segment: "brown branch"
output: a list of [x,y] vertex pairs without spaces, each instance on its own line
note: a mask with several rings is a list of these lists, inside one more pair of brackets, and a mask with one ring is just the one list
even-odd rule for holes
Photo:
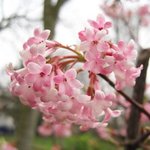
[[128,142],[125,143],[126,146],[132,148],[130,149],[135,149],[139,147],[150,135],[150,131],[147,132],[136,139],[136,140]]
[[34,20],[29,18],[28,17],[24,15],[19,15],[15,14],[7,18],[2,18],[0,22],[0,31],[7,28],[11,26],[12,22],[15,20],[23,19],[29,21],[40,21],[35,19]]
[[22,17],[20,16],[14,15],[12,16],[11,16],[7,18],[2,18],[2,20],[0,22],[0,30],[7,28],[9,25],[10,27],[10,25],[12,21],[12,20]]
[[138,146],[146,140],[150,135],[150,131],[146,133],[141,136],[142,137],[136,138],[138,139],[134,141],[133,145],[137,145]]
[[150,119],[150,115],[149,112],[146,111],[141,104],[138,103],[134,100],[133,100],[127,95],[122,91],[121,90],[117,90],[115,87],[115,84],[107,77],[105,75],[99,74],[99,76],[109,83],[110,86],[112,87],[121,95],[129,102],[137,108],[143,113]]
[[58,0],[56,4],[54,5],[53,6],[52,1],[48,0],[44,0],[44,6],[43,17],[43,21],[44,29],[49,29],[51,30],[51,34],[50,38],[53,39],[55,34],[55,27],[57,22],[59,18],[58,15],[59,17],[60,8],[69,0]]
[[[140,77],[139,76],[136,80],[136,83],[134,87],[133,94],[133,99],[138,103],[142,105],[144,102],[144,94],[145,90],[146,78],[148,66],[148,64],[150,56],[150,51],[148,50],[144,50],[142,48],[138,56],[137,61],[137,66],[143,65],[143,69],[142,69]],[[127,125],[127,140],[130,141],[130,140],[132,141],[136,139],[138,137],[140,137],[140,123],[141,111],[134,106],[135,105],[131,105],[131,107]],[[138,148],[135,146],[133,147],[129,145],[127,147],[126,145],[126,150],[135,150]]]
[[58,0],[57,5],[56,3],[55,9],[59,10],[62,5],[64,5],[64,3],[65,3],[69,0]]

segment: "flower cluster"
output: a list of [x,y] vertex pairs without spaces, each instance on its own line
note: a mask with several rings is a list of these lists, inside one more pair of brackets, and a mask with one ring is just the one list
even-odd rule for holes
[[86,61],[84,64],[84,69],[86,69],[96,74],[100,74],[107,75],[113,72],[115,76],[116,80],[116,89],[120,90],[127,86],[133,86],[135,83],[135,78],[139,76],[142,66],[138,67],[140,68],[135,68],[134,65],[133,60],[136,58],[137,52],[135,49],[134,43],[132,40],[127,44],[122,41],[119,41],[118,44],[114,44],[108,40],[107,41],[108,29],[111,25],[112,24],[109,22],[105,22],[105,20],[102,16],[98,16],[96,22],[94,21],[89,21],[89,22],[92,27],[91,29],[86,29],[78,34],[81,41],[80,49],[85,52],[85,57]]
[[[128,86],[132,86],[135,84],[135,80],[140,74],[141,67],[135,69],[133,61],[136,57],[136,52],[133,41],[131,41],[127,44],[120,40],[117,44],[112,43],[108,38],[110,26],[111,28],[111,23],[106,21],[103,16],[99,15],[96,21],[89,20],[90,27],[80,32],[79,35],[81,42],[79,46],[67,46],[55,41],[48,40],[50,32],[49,30],[40,31],[39,29],[35,29],[34,34],[23,46],[23,50],[20,54],[23,61],[23,68],[18,70],[13,69],[12,65],[9,66],[7,71],[11,78],[10,90],[14,95],[19,96],[22,103],[40,111],[43,115],[43,119],[50,124],[55,123],[53,124],[62,123],[75,124],[80,125],[81,130],[86,130],[90,128],[96,128],[107,125],[111,117],[118,117],[122,110],[112,110],[113,101],[116,97],[114,93],[107,93],[103,92],[100,86],[101,79],[99,77],[100,74],[107,76],[114,73],[115,79],[115,87],[120,90]],[[82,82],[77,79],[78,75],[81,71],[88,71],[89,82],[87,87],[84,86]],[[55,52],[64,49],[70,51],[67,55],[59,55]],[[80,68],[77,68],[76,63],[80,64]]]
[[43,136],[49,136],[53,134],[54,135],[58,137],[67,137],[71,136],[72,132],[71,131],[71,124],[67,124],[59,123],[50,124],[46,122],[43,122],[42,125],[41,124],[38,128],[38,133]]
[[1,150],[17,150],[17,149],[13,144],[4,142],[4,143],[1,144],[0,147]]
[[[106,15],[107,15],[113,19],[121,19],[128,23],[128,24],[132,22],[133,19],[135,22],[135,18],[139,19],[138,20],[138,24],[142,26],[146,27],[150,25],[150,5],[147,3],[141,5],[141,4],[138,4],[141,1],[138,2],[138,0],[137,1],[138,6],[137,4],[136,8],[135,6],[133,6],[133,3],[129,3],[132,4],[130,5],[126,2],[117,1],[113,1],[110,3],[106,2],[101,5],[102,10],[104,11]],[[130,7],[126,7],[127,5]],[[135,9],[132,8],[135,7]],[[131,6],[133,7],[131,7],[129,6]]]

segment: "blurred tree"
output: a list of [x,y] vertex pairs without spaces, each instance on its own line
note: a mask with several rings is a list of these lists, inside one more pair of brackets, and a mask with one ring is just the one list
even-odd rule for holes
[[[35,127],[36,127],[39,114],[35,111],[29,109],[22,105],[18,102],[17,105],[18,106],[15,112],[15,117],[17,121],[16,127],[17,127],[18,146],[19,150],[31,150],[32,144],[32,140],[34,136],[35,132]],[[51,31],[51,40],[54,36],[55,34],[55,29],[57,22],[59,18],[59,14],[61,7],[69,0],[44,0],[43,13],[43,25],[45,29],[50,29]],[[126,146],[127,150],[132,150],[137,149],[139,143],[136,142],[137,138],[139,135],[140,125],[140,121],[139,123],[141,111],[134,106],[131,106],[131,112],[130,117],[128,123],[128,137],[129,141],[134,140],[136,141],[132,143],[128,143]],[[133,97],[137,102],[142,104],[144,99],[143,97],[144,95],[145,82],[146,78],[146,74],[148,63],[149,57],[149,53],[147,50],[146,53],[142,50],[139,56],[139,58],[137,63],[138,65],[143,64],[144,66],[141,77],[137,79],[137,83],[135,87]],[[18,16],[17,14],[12,16],[11,17],[2,19],[0,23],[0,30],[1,30],[9,26],[14,19],[18,19],[25,16]],[[129,35],[133,38],[135,37],[134,36],[130,27],[129,26],[128,22],[122,18],[123,19],[116,20],[116,28],[117,36],[121,30],[122,32],[122,26],[119,31],[119,21],[122,21],[124,25],[128,28],[129,28]],[[117,41],[118,41],[119,37],[118,35],[117,37]],[[117,3],[120,0],[116,0]]]
[[[148,64],[150,57],[150,48],[146,48],[146,49],[141,46],[141,41],[146,39],[144,38],[140,39],[141,34],[140,36],[141,29],[147,26],[149,27],[149,8],[148,2],[146,5],[142,5],[142,3],[139,3],[139,6],[134,10],[127,7],[127,4],[122,1],[118,0],[114,0],[109,6],[106,1],[106,4],[105,2],[103,8],[106,14],[113,19],[115,26],[116,36],[117,42],[120,38],[125,39],[125,38],[129,39],[133,39],[136,42],[138,51],[138,57],[136,61],[138,61],[136,63],[138,67],[142,64],[143,66],[140,77],[137,78],[135,87],[133,88],[133,92],[131,92],[132,90],[131,89],[127,90],[127,91],[128,96],[130,92],[130,94],[135,103],[139,104],[142,107],[140,108],[144,107],[144,96],[146,81],[147,74]],[[144,140],[148,137],[150,133],[147,132],[146,134],[142,133],[143,127],[142,127],[144,123],[141,122],[141,117],[142,113],[141,109],[137,108],[133,103],[130,107],[130,111],[128,115],[129,116],[126,123],[127,129],[126,131],[127,135],[125,135],[126,142],[125,147],[126,150],[135,150],[139,148],[142,144]],[[134,7],[133,4],[132,7]],[[127,97],[124,98],[127,99]]]
[[[37,124],[39,116],[39,114],[37,111],[29,109],[22,105],[18,104],[19,105],[18,109],[16,113],[17,127],[16,125],[17,130],[18,148],[20,150],[32,150],[32,141],[36,132],[35,131]],[[49,29],[51,30],[51,34],[50,38],[52,39],[54,37],[55,33],[55,29],[57,22],[60,9],[67,0],[57,0],[54,4],[53,0],[44,0],[43,19],[43,25],[45,29]]]
[[[131,105],[131,109],[128,121],[127,132],[127,136],[128,144],[126,146],[126,150],[136,150],[143,141],[136,142],[137,139],[141,136],[140,129],[141,129],[140,126],[141,125],[140,121],[141,111],[138,109],[133,105]],[[139,78],[137,78],[135,87],[134,88],[133,95],[133,99],[140,104],[143,104],[144,102],[144,95],[146,82],[146,78],[148,66],[148,64],[150,56],[150,49],[144,49],[140,51],[139,56],[137,60],[137,66],[143,65],[143,69]]]
[[59,18],[59,14],[61,7],[69,0],[56,0],[54,4],[54,1],[52,0],[44,0],[44,8],[43,19],[43,23],[44,29],[49,29],[51,30],[51,34],[50,38],[53,39],[55,34],[55,29],[57,22]]
[[[23,105],[17,100],[15,105],[15,109],[13,111],[12,115],[15,119],[16,130],[17,142],[17,146],[19,150],[32,150],[32,141],[36,132],[36,128],[39,117],[39,113],[37,111],[33,110],[30,109]],[[44,0],[43,13],[43,25],[45,29],[50,29],[51,31],[51,39],[54,37],[55,33],[55,29],[58,19],[59,14],[61,7],[69,0],[55,0],[57,1],[49,0]],[[27,15],[21,15],[21,16],[16,13],[8,17],[6,17],[2,16],[2,18],[0,22],[0,30],[6,29],[6,28],[10,27],[14,20],[19,20],[23,18],[27,20],[29,19],[25,16]],[[12,99],[10,96],[10,100]]]

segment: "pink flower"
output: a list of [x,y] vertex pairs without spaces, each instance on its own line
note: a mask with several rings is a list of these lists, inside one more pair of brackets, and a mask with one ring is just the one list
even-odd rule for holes
[[96,21],[90,20],[89,21],[90,25],[95,28],[99,30],[106,29],[110,28],[112,26],[111,22],[106,21],[108,22],[106,22],[104,16],[102,15],[98,15],[98,16]]
[[121,113],[121,111],[119,110],[114,110],[114,111],[109,108],[112,106],[112,100],[115,98],[113,94],[111,95],[112,94],[108,95],[105,95],[102,91],[98,91],[98,89],[95,93],[94,99],[91,101],[91,105],[93,113],[93,114],[97,119],[104,115],[105,115],[103,122],[106,123],[104,122],[108,122],[108,120],[112,117],[118,117]]
[[37,28],[37,29],[34,30],[34,37],[29,38],[29,40],[27,42],[28,46],[30,46],[36,43],[36,44],[41,42],[47,40],[50,34],[50,31],[48,30],[41,31],[41,30]]
[[80,81],[76,79],[77,74],[75,69],[71,69],[67,70],[64,74],[62,71],[58,70],[58,76],[57,74],[54,78],[54,82],[57,84],[58,84],[60,94],[66,94],[70,96],[73,94],[73,90],[77,88],[81,89],[83,86],[83,85]]
[[97,74],[101,73],[102,74],[108,74],[112,72],[114,67],[114,58],[111,56],[105,56],[101,55],[101,53],[97,51],[89,51],[85,54],[87,55],[85,56],[87,61],[86,61],[84,65],[84,69],[85,69]]
[[150,20],[150,6],[147,4],[144,5],[139,7],[138,12],[140,19],[140,21],[141,25],[146,26],[148,26],[150,23],[149,18]]
[[135,80],[138,76],[139,77],[141,71],[143,67],[141,66],[137,68],[136,68],[132,65],[131,64],[127,64],[126,61],[121,61],[116,63],[114,71],[116,80],[116,86],[115,84],[116,89],[120,90],[127,86],[131,86],[130,87],[134,85],[135,85]]
[[83,31],[79,32],[79,37],[81,40],[82,41],[80,46],[80,50],[82,51],[97,50],[101,49],[102,46],[100,45],[104,45],[103,47],[105,46],[107,48],[110,46],[106,45],[108,44],[104,42],[104,38],[107,33],[106,30],[102,30],[98,31],[100,30],[96,31],[98,30],[94,31],[96,30],[85,29],[85,31]]
[[[47,40],[50,32],[46,30],[42,31],[38,29],[35,29],[34,34],[24,45],[24,49],[21,55],[24,64],[23,69],[15,70],[10,64],[7,71],[11,79],[10,90],[13,94],[19,97],[22,103],[40,111],[43,115],[43,119],[47,123],[38,128],[40,133],[46,136],[53,133],[58,136],[68,136],[71,134],[70,129],[72,124],[76,124],[79,125],[81,130],[87,130],[90,128],[94,128],[105,127],[112,117],[117,117],[121,114],[121,110],[115,109],[114,102],[115,97],[114,94],[105,94],[101,88],[101,78],[98,78],[98,74],[102,74],[106,76],[110,74],[113,74],[115,78],[115,85],[116,89],[120,90],[128,86],[132,86],[135,84],[135,80],[140,74],[142,67],[136,68],[134,65],[133,61],[136,57],[136,49],[132,40],[128,44],[120,40],[117,44],[112,43],[108,38],[108,28],[111,27],[111,23],[106,21],[103,16],[98,16],[97,21],[89,20],[90,28],[87,28],[83,31],[79,32],[79,37],[81,41],[80,46],[66,46],[55,41]],[[88,71],[88,77],[87,88],[77,78],[77,76],[80,71]],[[72,52],[61,56],[54,52],[63,48]],[[83,63],[79,67],[76,63]]]
[[43,122],[42,125],[39,126],[38,129],[39,134],[43,136],[49,136],[53,134],[54,135],[60,137],[67,137],[71,136],[71,124],[57,123],[56,121],[55,123]]
[[144,16],[148,14],[150,14],[150,6],[146,4],[144,5],[139,7],[139,8],[138,12],[140,16]]
[[50,75],[52,67],[51,64],[46,64],[40,65],[33,62],[29,62],[31,63],[28,63],[27,68],[29,72],[25,77],[25,81],[29,84],[33,84],[33,89],[36,91],[42,91],[44,87],[50,87]]
[[54,135],[58,136],[59,137],[67,137],[71,136],[72,132],[71,134],[71,125],[69,124],[65,124],[61,123],[63,124],[55,124],[53,125]]
[[54,41],[49,41],[47,40],[50,33],[50,31],[48,30],[41,31],[40,29],[35,29],[34,34],[34,36],[30,38],[29,39],[28,41],[24,43],[23,48],[24,50],[20,52],[20,54],[23,60],[24,65],[26,66],[29,62],[37,59],[41,57],[45,57],[52,53],[55,49],[56,46],[57,48],[58,43]]
[[50,125],[51,124],[45,123],[44,123],[38,127],[38,133],[41,135],[46,137],[51,135],[52,133],[52,129]]
[[0,150],[17,150],[17,148],[12,145],[8,143],[4,143],[0,148],[2,149]]
[[135,59],[137,56],[137,50],[135,48],[135,44],[133,40],[130,40],[128,44],[124,43],[123,41],[119,41],[118,43],[118,47],[121,54],[122,52],[122,54],[125,60],[126,59],[130,61],[133,60],[135,60]]

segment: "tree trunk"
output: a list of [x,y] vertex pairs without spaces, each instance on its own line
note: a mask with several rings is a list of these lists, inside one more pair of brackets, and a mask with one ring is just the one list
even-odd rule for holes
[[[148,65],[148,63],[150,55],[149,50],[141,50],[141,52],[139,54],[137,61],[137,66],[141,66],[139,65],[143,64],[143,71],[142,69],[140,77],[137,78],[135,87],[134,88],[133,95],[133,99],[138,102],[138,103],[143,104],[144,98],[144,94],[146,81],[146,77]],[[138,136],[141,136],[139,131],[140,127],[140,117],[141,113],[139,109],[132,105],[128,121],[127,132],[127,143],[128,143],[125,148],[125,150],[135,150],[137,149],[139,145],[136,144],[136,145],[131,142],[134,141],[140,137]]]
[[50,39],[53,39],[55,34],[55,29],[57,22],[59,18],[58,16],[60,11],[60,8],[69,0],[58,0],[56,4],[54,5],[52,2],[52,0],[44,0],[44,6],[43,19],[43,23],[44,29],[50,29],[51,31]]
[[[18,140],[17,145],[19,150],[32,150],[32,142],[35,135],[35,131],[37,124],[39,116],[39,114],[37,111],[33,110],[30,109],[32,108],[27,108],[21,104],[19,104],[18,110],[16,114],[16,119],[17,125],[16,123],[17,137]],[[61,7],[67,0],[58,0],[56,4],[54,5],[53,5],[51,0],[44,0],[44,4],[43,19],[43,23],[44,29],[49,29],[51,30],[51,34],[50,38],[52,39],[54,37],[56,24],[57,23],[59,11]]]
[[16,123],[17,133],[16,133],[18,141],[17,142],[17,146],[19,150],[33,150],[32,143],[34,136],[36,132],[35,131],[37,125],[37,121],[39,117],[39,113],[35,110],[33,110],[24,106],[25,105],[19,104],[19,106],[17,110],[18,110],[16,115],[17,125]]

